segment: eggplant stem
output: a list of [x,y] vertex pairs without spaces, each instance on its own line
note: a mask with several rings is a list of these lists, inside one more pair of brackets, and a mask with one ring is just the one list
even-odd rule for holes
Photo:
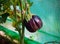
[[22,10],[24,10],[23,6],[23,2],[22,4],[23,0],[19,0],[20,4],[21,9],[20,7],[21,11],[21,15],[22,21],[22,28],[21,32],[22,30],[20,37],[21,35],[20,40],[20,44],[24,44],[24,30],[25,32],[24,21],[23,23],[24,19],[24,15],[26,14],[22,13],[25,11]]

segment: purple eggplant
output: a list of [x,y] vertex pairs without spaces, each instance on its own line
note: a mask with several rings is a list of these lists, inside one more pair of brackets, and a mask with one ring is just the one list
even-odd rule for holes
[[42,27],[42,20],[36,15],[32,15],[32,17],[28,22],[25,18],[24,23],[24,24],[28,31],[31,32],[35,32]]

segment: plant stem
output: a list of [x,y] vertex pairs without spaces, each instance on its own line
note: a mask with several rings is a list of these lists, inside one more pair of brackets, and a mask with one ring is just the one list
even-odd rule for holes
[[[13,4],[14,12],[14,18],[15,18],[14,20],[17,24],[17,20],[16,9],[16,3]],[[13,44],[14,44],[12,39],[11,39]]]
[[22,19],[22,28],[21,32],[22,30],[20,40],[20,44],[24,44],[24,29],[25,31],[24,24],[24,15],[23,6],[23,2],[22,4],[23,0],[19,0],[20,4],[21,9],[20,7],[21,11],[21,15]]
[[[24,30],[24,24],[22,24],[22,28],[21,39],[19,40],[21,40],[20,44],[24,44],[24,32],[25,28]],[[22,23],[23,23],[23,22],[22,21]]]
[[27,3],[27,14],[31,14],[30,9],[29,3]]
[[16,5],[15,4],[13,5],[14,11],[14,15],[16,23],[17,21],[16,9]]

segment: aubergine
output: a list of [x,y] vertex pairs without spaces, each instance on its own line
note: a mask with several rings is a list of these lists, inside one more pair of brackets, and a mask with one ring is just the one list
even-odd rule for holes
[[43,23],[42,25],[42,21],[40,17],[36,15],[32,15],[32,16],[28,22],[25,18],[24,20],[24,24],[28,31],[31,32],[35,32],[42,27]]

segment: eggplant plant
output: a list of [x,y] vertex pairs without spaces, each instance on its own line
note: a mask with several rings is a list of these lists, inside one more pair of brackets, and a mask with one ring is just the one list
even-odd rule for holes
[[[24,44],[24,38],[25,26],[26,28],[29,32],[35,32],[42,27],[43,24],[41,18],[39,16],[35,15],[30,12],[30,8],[32,5],[34,3],[29,1],[31,0],[8,0],[10,1],[6,0],[7,3],[4,2],[4,0],[1,0],[0,2],[3,2],[0,4],[0,12],[1,16],[0,14],[1,18],[0,22],[3,23],[1,22],[5,23],[7,19],[7,17],[11,18],[13,21],[12,22],[12,26],[16,28],[16,29],[19,33],[20,35],[20,39],[19,44]],[[20,7],[20,11],[17,11],[16,6],[19,6]],[[11,10],[10,6],[12,5],[13,6],[13,10]],[[3,9],[1,9],[1,8],[3,5]],[[20,27],[21,26],[23,27]],[[1,5],[1,4],[2,4],[2,5]]]

